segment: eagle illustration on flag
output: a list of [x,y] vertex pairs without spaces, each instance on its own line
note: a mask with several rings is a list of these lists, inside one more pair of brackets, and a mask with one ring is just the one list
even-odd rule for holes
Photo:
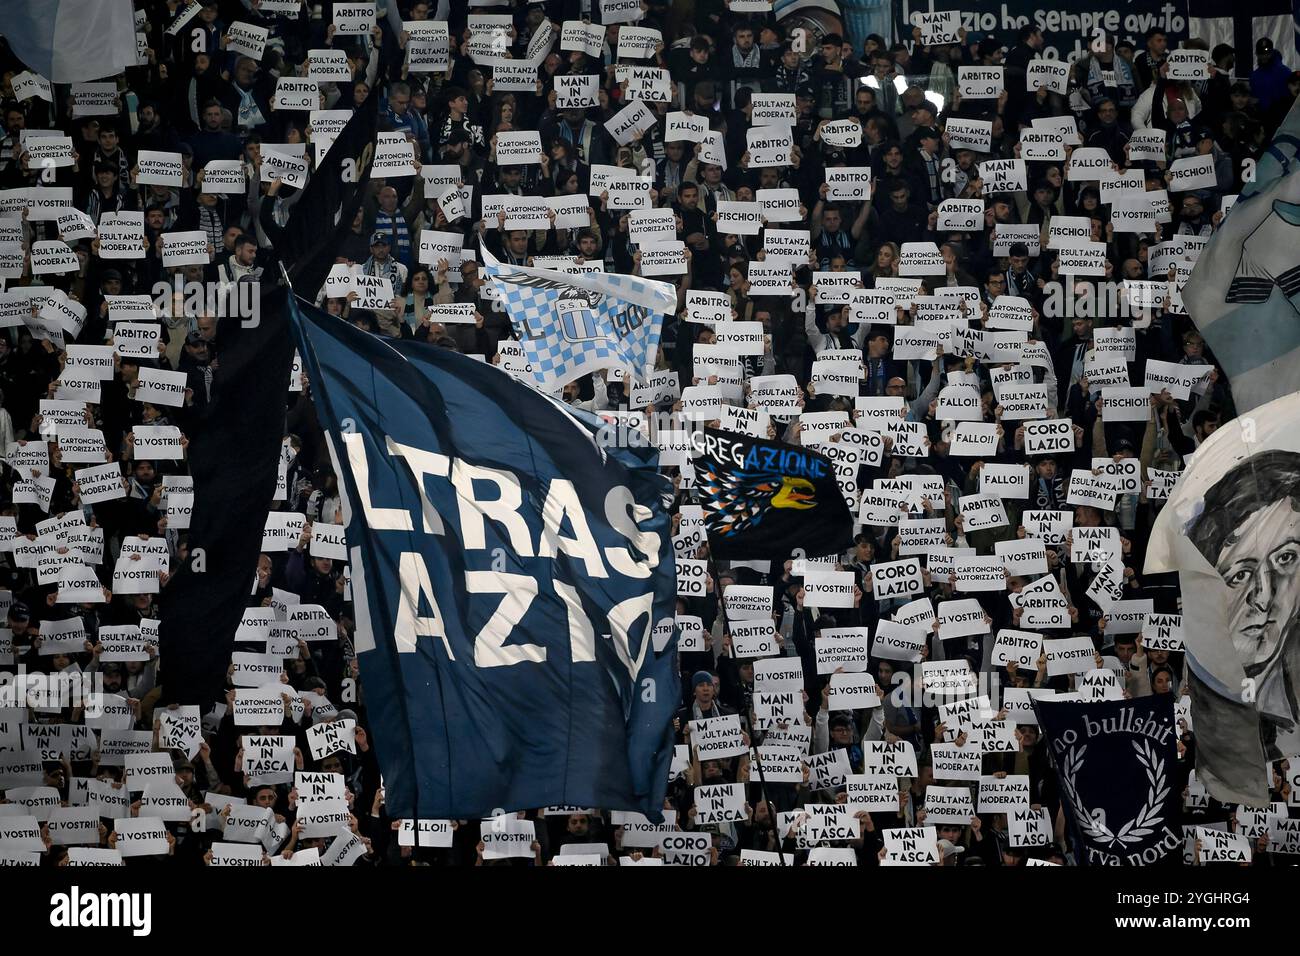
[[696,482],[712,556],[721,559],[748,557],[782,559],[798,547],[813,556],[826,556],[849,546],[854,522],[837,484],[833,462],[810,449],[709,428],[704,430],[702,452],[695,461]]

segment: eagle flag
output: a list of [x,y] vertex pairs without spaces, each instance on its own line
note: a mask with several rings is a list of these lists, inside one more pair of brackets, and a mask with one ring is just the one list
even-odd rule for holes
[[782,560],[799,547],[811,558],[841,553],[852,544],[854,521],[838,485],[833,461],[807,448],[706,427],[699,455],[693,465],[712,557],[721,560]]
[[599,273],[571,274],[500,263],[484,246],[485,273],[520,342],[531,373],[538,386],[550,391],[598,369],[620,368],[632,370],[639,380],[655,362],[665,313],[676,311],[677,299],[676,289],[667,283],[637,276]]
[[1245,184],[1238,198],[1197,259],[1181,294],[1189,315],[1206,340],[1229,379],[1237,411],[1241,414],[1284,394],[1300,390],[1300,107],[1297,103],[1288,114],[1265,154],[1259,158],[1253,181]]
[[1093,702],[1033,700],[1034,709],[1057,775],[1079,865],[1122,866],[1181,865],[1184,839],[1181,821],[1182,795],[1188,773],[1178,760],[1173,695],[1167,693],[1128,700]]
[[655,449],[606,447],[598,440],[603,421],[571,410],[489,364],[431,345],[379,338],[298,300],[292,306],[296,336],[340,487],[356,621],[354,640],[390,812],[394,818],[475,818],[503,811],[559,805],[597,806],[636,811],[660,821],[673,749],[672,716],[679,702],[674,615],[676,585],[667,510],[672,485],[658,470]]

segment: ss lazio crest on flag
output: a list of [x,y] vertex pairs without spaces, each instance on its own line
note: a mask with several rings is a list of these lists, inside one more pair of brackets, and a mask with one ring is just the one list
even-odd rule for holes
[[602,297],[599,293],[581,289],[569,289],[562,292],[554,305],[562,333],[566,340],[576,343],[600,338],[600,332],[592,309],[597,305]]
[[[577,288],[568,288],[561,291],[554,308],[562,335],[566,341],[577,343],[603,338],[595,311],[605,297],[601,293]],[[645,309],[637,306],[631,306],[612,317],[613,327],[621,340],[642,325],[647,313]]]

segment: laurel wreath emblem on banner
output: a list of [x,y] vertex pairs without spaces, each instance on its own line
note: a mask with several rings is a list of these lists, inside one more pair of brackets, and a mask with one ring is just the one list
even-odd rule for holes
[[1139,764],[1146,773],[1149,785],[1146,800],[1136,816],[1127,822],[1116,832],[1112,831],[1099,815],[1095,816],[1087,810],[1080,798],[1075,777],[1082,764],[1088,745],[1071,750],[1062,764],[1060,776],[1071,802],[1078,825],[1089,838],[1112,847],[1118,844],[1136,844],[1149,837],[1162,818],[1162,810],[1170,792],[1165,770],[1165,761],[1149,741],[1134,741],[1133,745]]

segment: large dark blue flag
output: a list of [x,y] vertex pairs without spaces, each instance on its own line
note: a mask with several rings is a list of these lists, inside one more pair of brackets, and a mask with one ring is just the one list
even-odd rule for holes
[[298,300],[294,316],[298,341],[343,494],[361,674],[392,817],[467,818],[505,810],[561,805],[600,806],[660,815],[672,752],[671,720],[679,694],[673,624],[675,583],[666,504],[672,490],[651,449],[603,448],[596,440],[603,421],[571,411],[492,366],[446,349],[371,336]]
[[1179,762],[1172,693],[1125,700],[1097,702],[1034,700],[1034,709],[1060,783],[1065,813],[1070,823],[1080,865],[1136,866],[1182,864],[1183,837],[1180,814],[1187,771]]

